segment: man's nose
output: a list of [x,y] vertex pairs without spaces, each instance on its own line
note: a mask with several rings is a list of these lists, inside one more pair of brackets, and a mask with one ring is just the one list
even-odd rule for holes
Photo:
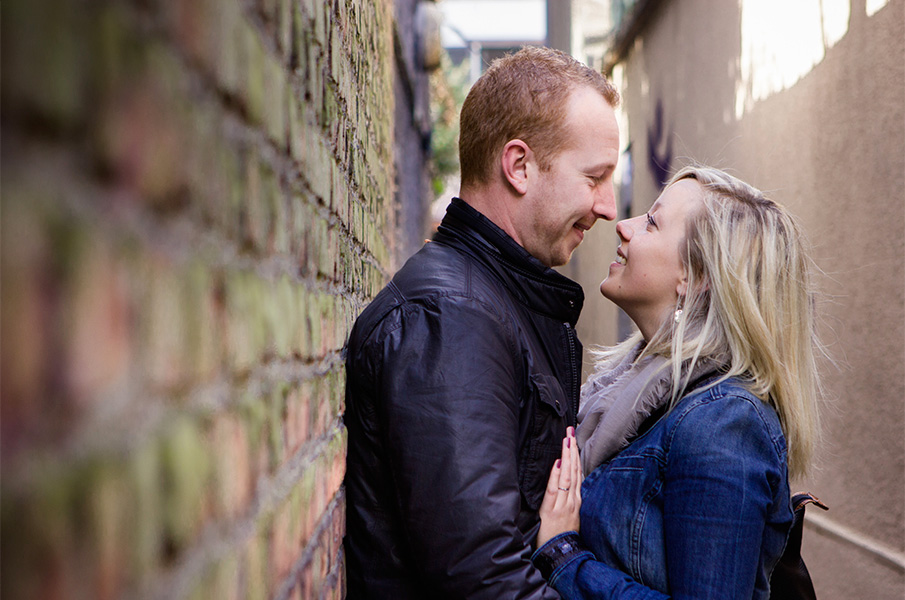
[[615,195],[613,182],[611,181],[602,186],[593,208],[593,211],[596,217],[609,221],[615,220],[617,213],[615,201]]

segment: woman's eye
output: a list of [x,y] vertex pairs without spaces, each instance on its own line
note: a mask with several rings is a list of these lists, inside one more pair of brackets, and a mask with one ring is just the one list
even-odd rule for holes
[[650,226],[655,227],[656,227],[656,223],[650,214],[648,212],[647,217],[647,221]]

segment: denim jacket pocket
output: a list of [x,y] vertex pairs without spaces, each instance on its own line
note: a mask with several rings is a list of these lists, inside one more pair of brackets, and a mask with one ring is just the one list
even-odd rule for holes
[[[637,581],[657,589],[666,582],[666,572],[658,566],[666,563],[663,551],[662,493],[663,487],[663,458],[660,449],[635,447],[619,455],[587,476],[582,487],[582,537],[588,539],[609,540],[604,554],[597,558],[630,575]],[[615,496],[619,501],[613,502]]]
[[535,373],[530,376],[529,397],[524,409],[529,411],[527,436],[519,457],[519,484],[524,498],[529,507],[534,510],[538,509],[542,501],[550,471],[555,461],[561,455],[561,444],[566,432],[568,417],[568,402],[562,387],[558,380],[549,374]]

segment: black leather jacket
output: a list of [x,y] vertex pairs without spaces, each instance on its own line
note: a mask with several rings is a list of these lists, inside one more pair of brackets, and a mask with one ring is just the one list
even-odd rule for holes
[[584,299],[580,286],[538,262],[504,232],[463,201],[455,199],[433,240],[414,255],[357,319],[347,349],[346,423],[349,442],[346,482],[347,530],[345,542],[349,598],[459,598],[480,599],[559,598],[530,563],[539,522],[537,513],[552,465],[559,455],[566,427],[576,422],[582,347],[573,330]]

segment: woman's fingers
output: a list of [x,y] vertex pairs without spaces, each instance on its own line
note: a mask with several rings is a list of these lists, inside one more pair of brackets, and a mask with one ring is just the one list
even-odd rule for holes
[[541,521],[537,539],[538,546],[562,532],[578,529],[580,498],[579,486],[581,482],[574,428],[568,427],[566,436],[562,442],[561,456],[556,462],[551,470],[543,500],[539,510]]
[[573,501],[579,506],[581,501],[580,490],[583,477],[582,478],[580,458],[574,433],[574,429],[571,430],[572,435],[571,448],[570,446],[572,469],[572,489],[569,491]]
[[[548,481],[546,492],[549,496],[555,497],[558,491],[560,476],[562,469],[562,458],[559,458],[555,463],[551,471]],[[545,498],[544,502],[546,502]]]
[[574,478],[574,461],[573,452],[575,449],[574,437],[570,426],[567,430],[567,434],[563,441],[563,445],[561,462],[562,466],[559,479],[558,491],[568,493],[571,489]]
[[582,479],[580,458],[574,433],[574,429],[572,429],[572,437],[570,451],[571,449],[572,469],[572,481],[576,482],[576,484],[580,485]]
[[558,506],[566,501],[580,498],[579,488],[582,481],[579,455],[573,428],[569,426],[566,437],[562,441],[561,457],[557,460],[552,469],[549,477],[543,504],[552,509],[554,505]]
[[[556,460],[550,474],[543,499],[539,511],[542,521],[545,519],[549,520],[553,512],[559,505],[560,486],[561,486],[560,480],[564,469],[563,460],[567,455],[564,450],[560,459]],[[565,449],[565,440],[562,447]]]

